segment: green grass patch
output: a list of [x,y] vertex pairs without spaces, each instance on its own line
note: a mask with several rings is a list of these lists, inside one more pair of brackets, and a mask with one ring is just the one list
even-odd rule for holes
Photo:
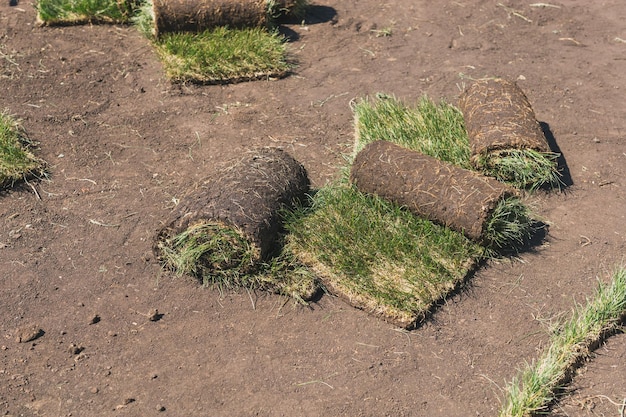
[[33,144],[28,138],[18,122],[10,115],[5,111],[0,113],[0,190],[13,185],[14,183],[34,177],[42,177],[45,173],[45,163],[40,159],[35,157],[30,150]]
[[305,17],[307,9],[309,6],[309,0],[267,0],[267,12],[269,20],[274,23],[283,17],[301,19]]
[[614,272],[610,285],[600,284],[593,299],[587,300],[586,306],[576,305],[571,318],[566,322],[556,327],[550,339],[549,344],[537,361],[526,365],[507,387],[506,394],[499,416],[504,417],[523,417],[547,413],[549,405],[556,399],[556,393],[571,379],[573,370],[586,358],[602,339],[618,329],[626,313],[626,270],[622,267]]
[[224,26],[198,33],[165,33],[153,43],[164,66],[166,75],[171,80],[177,82],[191,82],[207,84],[227,83],[273,77],[283,77],[289,72],[292,66],[287,60],[285,38],[278,33],[261,28],[230,29]]
[[484,248],[466,239],[463,235],[414,216],[405,210],[374,196],[368,196],[358,191],[344,181],[324,187],[315,194],[310,207],[294,213],[286,220],[288,230],[286,251],[293,254],[320,276],[326,287],[348,299],[356,306],[404,327],[411,327],[426,317],[435,303],[460,284],[484,253]]
[[[369,143],[378,140],[386,140],[421,153],[456,165],[465,169],[472,169],[470,161],[470,146],[461,111],[454,106],[443,101],[437,103],[424,95],[414,106],[408,106],[389,95],[379,94],[376,101],[364,99],[355,103],[353,107],[355,118],[355,140],[354,155]],[[513,250],[523,246],[537,230],[537,222],[531,210],[517,197],[511,197],[499,202],[485,227],[484,237],[488,247],[496,252]]]
[[168,239],[158,241],[157,245],[161,260],[165,267],[175,272],[178,276],[189,275],[199,279],[204,285],[217,287],[221,289],[233,289],[240,288],[266,290],[289,296],[303,302],[311,298],[319,288],[318,280],[291,256],[287,254],[275,257],[267,262],[259,262],[259,249],[248,240],[237,228],[210,222],[203,222],[191,226],[181,233]]
[[72,25],[90,23],[129,23],[131,20],[140,1],[127,0],[38,0],[36,6],[38,14],[38,19],[41,24],[48,25]]
[[254,259],[258,258],[258,249],[251,244],[239,230],[221,224],[211,223],[201,223],[191,226],[181,233],[158,243],[162,259],[165,264],[180,275],[185,274],[200,277],[207,283],[223,283],[227,286],[246,286],[256,284],[253,282],[246,282],[247,277],[244,273],[251,271],[254,266]]
[[436,103],[425,95],[413,106],[408,106],[392,96],[378,93],[375,100],[364,99],[357,102],[353,105],[355,132],[355,154],[369,143],[378,140],[386,140],[416,151],[459,166],[466,169],[471,169],[469,141],[464,127],[463,116],[459,109],[454,106],[443,101]]
[[305,0],[267,0],[267,12],[270,28],[249,28],[235,29],[224,27],[218,27],[200,32],[172,33],[165,33],[157,39],[153,38],[154,24],[152,1],[144,0],[37,0],[38,21],[44,25],[71,25],[89,23],[134,23],[139,30],[153,42],[157,53],[164,66],[166,77],[175,82],[191,82],[203,84],[219,84],[267,78],[278,78],[286,76],[293,66],[287,59],[286,39],[273,28],[277,19],[284,16],[303,17],[309,2]]

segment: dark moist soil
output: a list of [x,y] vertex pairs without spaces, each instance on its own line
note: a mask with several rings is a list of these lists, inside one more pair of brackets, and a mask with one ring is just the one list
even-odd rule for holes
[[[494,416],[500,405],[501,389],[525,361],[532,361],[546,345],[550,320],[566,316],[575,302],[583,302],[623,259],[626,251],[626,99],[626,7],[622,1],[552,1],[548,7],[529,2],[484,0],[454,2],[351,0],[334,0],[314,5],[305,21],[282,26],[297,66],[289,78],[220,86],[173,85],[166,80],[151,45],[131,26],[36,27],[32,3],[3,0],[0,6],[0,107],[20,118],[31,138],[41,143],[38,155],[50,162],[50,179],[23,185],[0,196],[0,415],[22,416],[155,415],[190,416]],[[401,331],[327,294],[306,308],[274,295],[203,288],[192,279],[177,278],[162,270],[150,251],[154,235],[183,193],[253,146],[280,146],[304,164],[315,188],[336,177],[355,136],[350,101],[383,92],[414,103],[423,94],[455,103],[462,86],[481,76],[500,76],[515,79],[528,97],[555,150],[563,154],[565,189],[561,192],[541,192],[530,198],[550,228],[542,244],[513,260],[488,263],[472,277],[463,291],[449,298],[426,324],[411,332]],[[601,346],[573,381],[574,392],[554,407],[555,413],[569,416],[616,415],[626,395],[626,336],[618,333]]]

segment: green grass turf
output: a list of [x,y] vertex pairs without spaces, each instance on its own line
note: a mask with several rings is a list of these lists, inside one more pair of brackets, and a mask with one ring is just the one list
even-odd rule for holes
[[12,186],[14,183],[28,179],[32,177],[40,177],[44,175],[45,171],[45,163],[41,160],[33,155],[30,150],[32,143],[27,137],[17,121],[5,111],[0,113],[0,190],[4,188]]

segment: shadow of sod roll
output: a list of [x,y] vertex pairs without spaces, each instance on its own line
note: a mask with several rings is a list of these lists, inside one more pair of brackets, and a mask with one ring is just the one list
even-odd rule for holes
[[269,26],[278,15],[284,14],[294,7],[302,7],[299,0],[152,0],[152,15],[154,22],[153,35],[157,38],[164,32],[198,32],[222,26],[233,28],[260,27]]
[[188,193],[171,213],[164,226],[157,233],[154,245],[154,252],[164,265],[180,274],[187,274],[199,277],[206,282],[225,284],[230,287],[239,286],[255,286],[255,282],[248,281],[262,263],[276,253],[280,235],[283,231],[282,210],[290,209],[299,201],[304,201],[310,185],[307,174],[303,166],[286,152],[277,148],[262,148],[249,152],[232,162],[226,170],[205,180],[200,187]]
[[471,148],[471,164],[476,169],[516,187],[535,189],[545,185],[556,186],[560,183],[557,160],[559,155],[552,152],[544,134],[527,97],[515,82],[501,78],[486,78],[477,81],[464,90],[459,99],[459,107],[462,112]]
[[387,141],[376,141],[368,144],[356,155],[351,168],[350,179],[359,191],[369,194],[373,194],[404,207],[416,215],[464,234],[469,238],[492,249],[514,249],[526,243],[534,231],[534,221],[528,209],[521,203],[516,190],[494,179],[400,146]]

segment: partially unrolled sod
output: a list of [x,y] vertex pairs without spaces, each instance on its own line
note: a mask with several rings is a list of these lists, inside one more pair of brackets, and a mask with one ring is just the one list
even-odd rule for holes
[[459,99],[459,107],[462,112],[471,148],[471,164],[477,169],[515,186],[535,188],[544,184],[558,182],[556,162],[557,154],[552,153],[549,145],[527,97],[515,82],[501,78],[487,78],[476,81],[462,93]]
[[227,26],[231,28],[258,27],[266,26],[270,22],[273,13],[293,7],[294,0],[153,0],[154,37],[166,32],[199,32],[221,26]]
[[285,151],[275,148],[263,148],[246,153],[243,157],[232,162],[227,169],[218,175],[207,179],[201,186],[193,190],[182,199],[158,233],[154,247],[157,255],[165,265],[178,272],[201,276],[206,280],[220,281],[220,276],[236,278],[256,271],[260,263],[275,252],[282,226],[281,210],[290,208],[297,200],[303,200],[309,189],[309,181],[304,167]]
[[405,207],[415,214],[462,233],[472,240],[488,244],[492,239],[488,231],[490,218],[501,201],[511,198],[516,198],[516,190],[496,180],[405,148],[387,141],[375,141],[365,146],[356,156],[351,167],[350,177],[356,188],[365,193],[374,194]]

